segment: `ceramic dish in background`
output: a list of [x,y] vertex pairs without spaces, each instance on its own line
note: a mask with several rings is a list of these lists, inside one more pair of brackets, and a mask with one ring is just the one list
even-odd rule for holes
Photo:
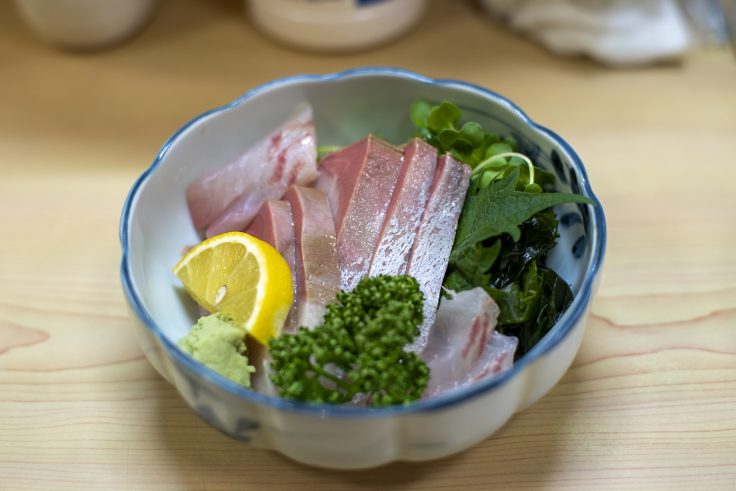
[[387,42],[405,33],[418,23],[426,9],[426,0],[374,0],[366,1],[344,0],[315,2],[311,0],[245,0],[244,4],[251,20],[265,33],[288,45],[309,50],[336,52],[354,51],[371,47]]
[[153,16],[159,0],[15,0],[16,7],[24,21],[39,37],[52,44],[63,48],[76,49],[92,49],[110,46],[128,39],[138,32]]
[[300,75],[269,82],[250,91],[228,105],[204,113],[183,126],[165,144],[149,169],[135,182],[123,207],[120,230],[122,249],[121,280],[145,354],[160,374],[173,384],[186,402],[208,423],[232,437],[259,447],[274,449],[299,462],[328,468],[347,469],[372,467],[396,460],[421,461],[446,456],[464,449],[490,436],[515,413],[536,402],[558,382],[573,360],[582,339],[605,248],[605,221],[601,206],[567,204],[555,208],[560,218],[560,238],[547,263],[571,284],[576,299],[550,332],[508,371],[470,387],[405,406],[378,408],[359,408],[309,404],[270,397],[239,386],[190,358],[175,345],[197,320],[197,310],[170,271],[184,247],[200,240],[192,225],[185,200],[185,188],[195,177],[227,163],[276,127],[301,103],[307,101],[313,106],[320,145],[347,144],[375,131],[390,141],[404,141],[413,133],[408,111],[412,102],[421,98],[435,103],[446,99],[458,104],[467,118],[480,122],[487,130],[514,137],[536,164],[558,175],[558,190],[578,192],[595,199],[581,159],[561,137],[530,120],[516,105],[494,92],[466,82],[432,79],[404,70],[389,68],[363,68],[330,75]]

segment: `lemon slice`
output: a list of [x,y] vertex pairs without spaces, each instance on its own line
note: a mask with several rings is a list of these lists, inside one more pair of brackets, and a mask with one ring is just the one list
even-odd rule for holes
[[173,271],[183,284],[185,289],[195,301],[210,312],[223,314],[265,346],[271,337],[279,335],[293,301],[292,279],[289,267],[283,257],[268,243],[242,232],[228,232],[208,239],[191,249],[174,267]]

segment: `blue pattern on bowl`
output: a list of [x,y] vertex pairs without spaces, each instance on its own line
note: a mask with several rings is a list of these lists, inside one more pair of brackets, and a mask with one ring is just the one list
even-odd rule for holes
[[559,217],[559,223],[564,227],[568,227],[574,224],[582,224],[582,218],[580,212],[569,212]]

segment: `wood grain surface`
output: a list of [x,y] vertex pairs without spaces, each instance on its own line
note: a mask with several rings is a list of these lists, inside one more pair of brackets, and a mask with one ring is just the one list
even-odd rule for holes
[[[0,489],[263,490],[631,489],[736,490],[736,79],[736,61],[731,52],[714,50],[692,52],[682,63],[615,71],[585,60],[557,58],[481,14],[470,2],[434,1],[425,19],[411,34],[389,45],[352,55],[319,55],[289,50],[260,35],[246,19],[237,0],[163,2],[156,18],[136,39],[109,51],[73,54],[51,49],[32,36],[6,1],[0,4],[0,409]],[[606,263],[581,351],[563,381],[536,405],[516,416],[492,438],[454,457],[423,464],[397,464],[371,471],[340,473],[306,468],[271,452],[252,449],[228,439],[199,420],[149,365],[138,348],[119,282],[118,222],[123,201],[135,178],[149,165],[162,142],[179,126],[198,113],[232,99],[254,85],[288,74],[327,72],[360,65],[398,65],[432,76],[459,78],[489,87],[513,99],[535,119],[562,134],[581,154],[607,215],[609,230]]]

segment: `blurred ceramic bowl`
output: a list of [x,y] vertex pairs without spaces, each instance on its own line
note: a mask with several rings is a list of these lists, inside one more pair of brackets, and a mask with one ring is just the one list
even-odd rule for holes
[[417,24],[426,9],[426,0],[387,0],[322,2],[285,0],[245,0],[245,6],[251,19],[263,32],[288,45],[309,50],[337,52],[352,51],[372,47],[389,41],[403,34]]
[[[163,146],[151,166],[136,180],[123,207],[120,230],[122,249],[121,279],[145,354],[160,374],[173,384],[186,402],[206,421],[225,434],[258,447],[274,449],[301,463],[339,469],[367,468],[397,460],[420,461],[451,455],[487,438],[515,414],[537,401],[558,382],[579,350],[605,249],[605,223],[603,211],[592,191],[581,159],[561,137],[536,123],[508,99],[479,86],[460,81],[431,79],[405,70],[390,68],[361,68],[330,75],[300,75],[273,81],[253,89],[228,105],[208,111],[181,127]],[[308,404],[271,397],[243,388],[203,366],[181,351],[176,344],[196,321],[198,311],[182,291],[170,268],[178,261],[183,247],[201,240],[192,226],[185,199],[185,188],[195,177],[225,164],[277,127],[304,100],[313,106],[320,145],[347,144],[375,131],[390,141],[405,141],[413,132],[408,109],[416,99],[455,101],[467,118],[480,122],[487,130],[514,137],[536,164],[557,175],[559,191],[579,192],[596,200],[596,206],[569,204],[555,207],[560,219],[560,239],[547,262],[570,283],[576,299],[550,332],[508,371],[470,387],[405,406],[378,408],[359,408]]]
[[77,49],[103,47],[122,41],[132,36],[151,18],[157,4],[156,0],[15,0],[16,7],[24,20],[37,35],[50,43],[61,47]]

